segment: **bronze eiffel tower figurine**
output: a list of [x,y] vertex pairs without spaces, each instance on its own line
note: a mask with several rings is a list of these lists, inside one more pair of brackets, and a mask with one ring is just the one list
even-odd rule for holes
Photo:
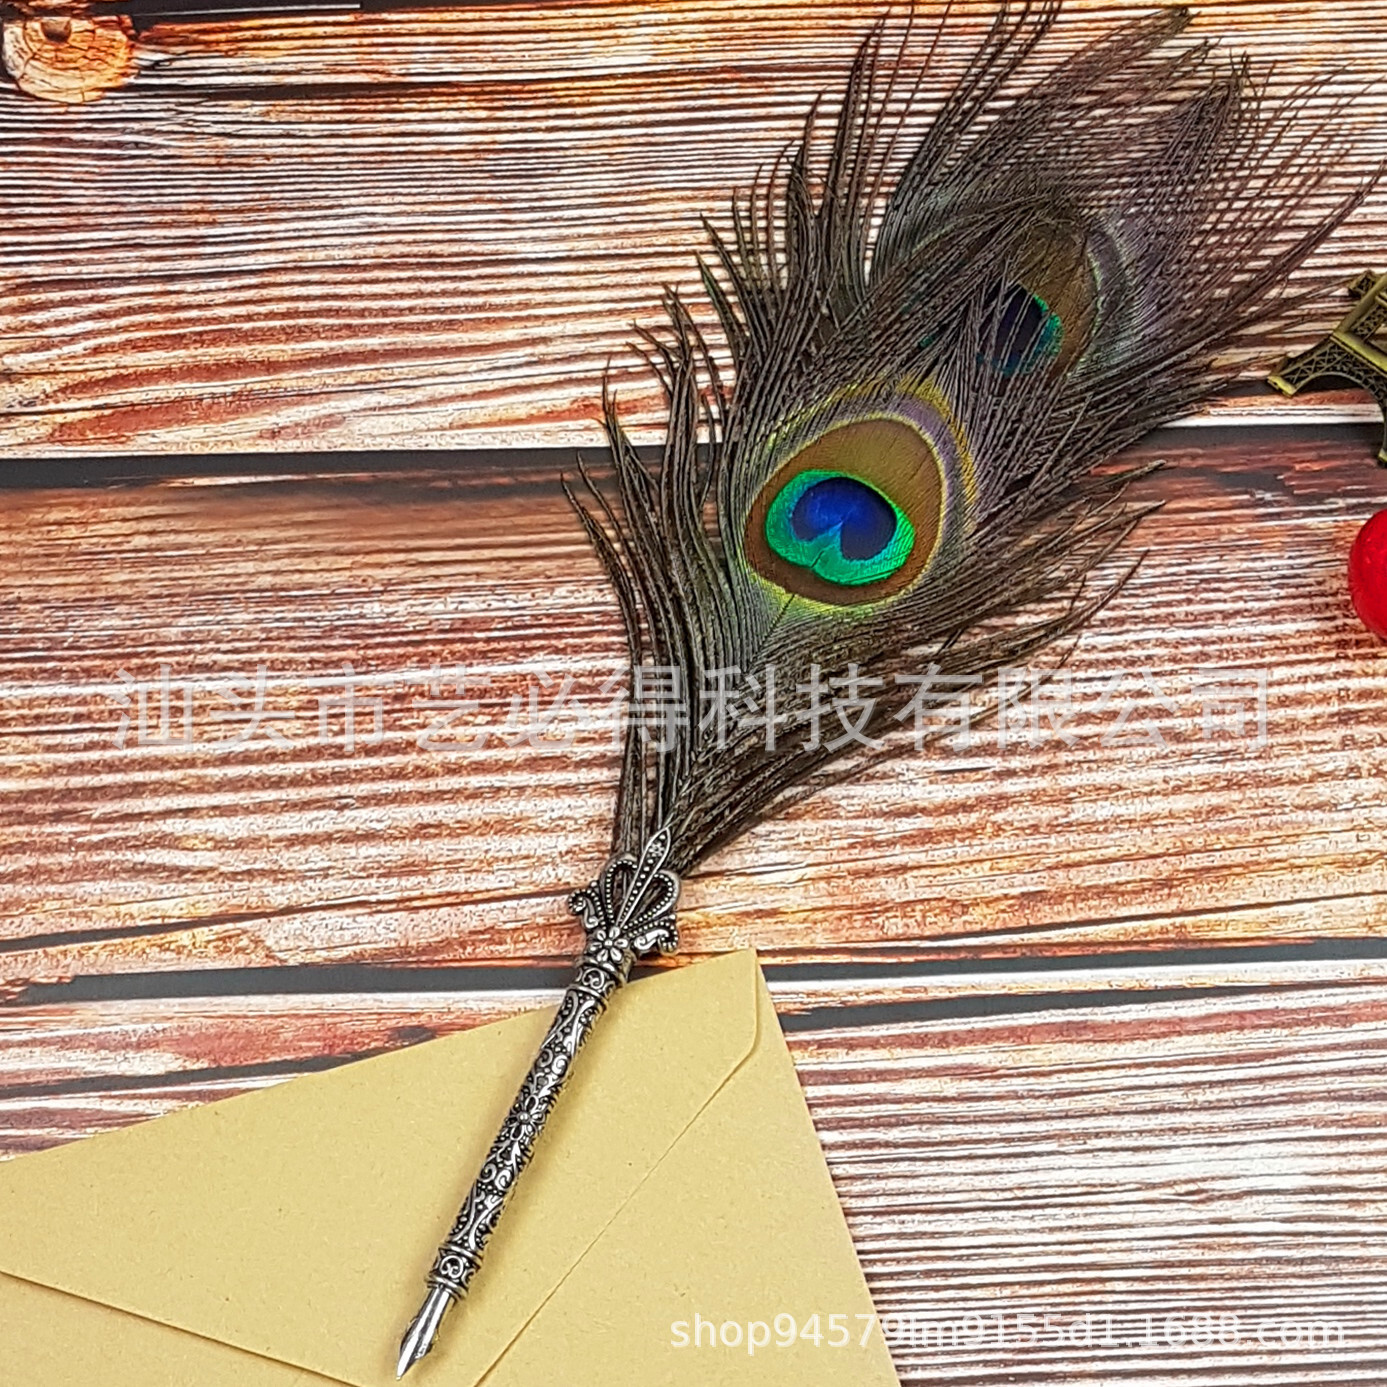
[[1269,377],[1269,384],[1290,397],[1318,378],[1333,376],[1345,379],[1371,392],[1384,412],[1384,442],[1378,453],[1379,462],[1387,467],[1387,351],[1373,343],[1373,336],[1387,327],[1387,274],[1377,275],[1369,271],[1359,276],[1348,289],[1356,305],[1333,332],[1314,347],[1289,359],[1279,372]]

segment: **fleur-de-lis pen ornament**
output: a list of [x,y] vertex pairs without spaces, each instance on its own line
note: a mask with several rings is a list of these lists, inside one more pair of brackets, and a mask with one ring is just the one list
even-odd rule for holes
[[[713,234],[702,278],[733,366],[730,379],[677,292],[666,293],[669,328],[645,342],[668,405],[664,445],[652,466],[629,441],[610,395],[603,400],[612,479],[582,474],[571,500],[616,593],[633,667],[674,672],[687,699],[730,677],[764,711],[730,719],[688,716],[658,742],[641,735],[650,717],[629,718],[618,788],[611,864],[572,900],[588,943],[535,1063],[428,1277],[427,1299],[400,1346],[400,1375],[429,1352],[447,1308],[464,1294],[585,1036],[637,958],[673,949],[677,876],[784,805],[901,748],[903,719],[925,690],[904,671],[928,668],[943,687],[1016,664],[1077,629],[1113,594],[1125,571],[1095,576],[1139,516],[1120,499],[1135,472],[1101,466],[1154,426],[1189,412],[1238,373],[1229,351],[1304,304],[1318,286],[1287,293],[1286,278],[1367,195],[1361,184],[1324,209],[1340,146],[1330,123],[1301,125],[1316,108],[1303,90],[1278,100],[1247,67],[1186,36],[1187,12],[1170,8],[1113,29],[1055,67],[1034,57],[1057,19],[1057,0],[1000,3],[992,24],[962,68],[912,70],[907,47],[886,56],[883,25],[857,51],[835,120],[822,130],[811,113],[803,138],[734,209],[730,235]],[[826,699],[847,688],[859,700],[848,737],[818,736]]]

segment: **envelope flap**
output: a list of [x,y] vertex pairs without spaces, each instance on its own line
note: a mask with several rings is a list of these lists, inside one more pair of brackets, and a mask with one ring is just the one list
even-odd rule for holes
[[[417,1307],[425,1273],[538,1047],[549,1013],[532,1013],[0,1166],[0,1271],[364,1387],[389,1387],[399,1335]],[[479,1380],[756,1044],[755,956],[748,952],[663,974],[623,990],[586,1048],[466,1303],[454,1313],[447,1349],[426,1364],[431,1380],[457,1387]]]

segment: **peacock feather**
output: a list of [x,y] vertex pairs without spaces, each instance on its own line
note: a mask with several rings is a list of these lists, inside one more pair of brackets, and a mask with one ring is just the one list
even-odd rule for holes
[[1334,107],[1311,120],[1307,90],[1274,100],[1248,64],[1187,35],[1188,12],[1170,8],[1116,28],[1058,65],[1045,58],[1059,0],[1005,2],[961,73],[947,84],[907,37],[890,45],[884,23],[862,43],[831,121],[811,112],[802,137],[711,234],[701,277],[732,365],[730,378],[680,295],[666,294],[669,330],[646,337],[646,354],[668,400],[665,442],[653,464],[632,445],[609,392],[603,404],[613,475],[602,481],[585,468],[578,511],[619,597],[633,666],[676,670],[690,698],[717,672],[775,670],[784,737],[754,722],[714,731],[697,715],[659,747],[630,728],[617,801],[616,849],[634,851],[660,826],[671,830],[673,866],[681,872],[794,794],[808,792],[843,770],[842,749],[792,732],[818,682],[870,681],[876,702],[864,731],[888,740],[915,689],[896,675],[928,665],[943,677],[985,675],[1074,633],[1111,595],[1130,567],[1110,559],[1142,513],[1123,498],[1134,472],[1105,463],[1154,426],[1186,413],[1227,383],[1252,336],[1293,318],[1319,286],[1288,292],[1287,278],[1365,197],[1365,186],[1331,196]]
[[[910,671],[966,680],[1026,658],[1076,631],[1122,582],[1104,564],[1141,515],[1122,498],[1134,472],[1105,463],[1151,427],[1187,411],[1230,379],[1240,346],[1306,302],[1286,279],[1364,197],[1363,187],[1327,204],[1335,110],[1302,129],[1313,91],[1272,102],[1247,67],[1183,37],[1187,13],[1170,9],[1115,30],[1054,71],[1038,53],[1056,21],[1057,0],[1002,3],[989,32],[951,86],[901,48],[887,58],[883,25],[862,44],[825,140],[812,113],[802,138],[713,238],[702,278],[733,365],[730,379],[680,296],[666,294],[670,331],[647,336],[648,358],[669,403],[664,444],[653,463],[639,455],[605,392],[612,479],[582,471],[586,492],[573,503],[613,584],[626,625],[635,705],[625,741],[611,863],[572,901],[589,943],[534,1065],[430,1274],[428,1297],[401,1342],[401,1374],[428,1352],[446,1309],[468,1286],[484,1246],[589,1027],[636,958],[673,948],[678,873],[785,802],[911,743],[891,736],[919,691]],[[765,699],[760,716],[702,717],[701,693],[740,678]],[[854,736],[819,736],[824,690],[851,690]],[[691,716],[669,719],[661,703],[680,694]],[[925,90],[943,97],[922,113]]]

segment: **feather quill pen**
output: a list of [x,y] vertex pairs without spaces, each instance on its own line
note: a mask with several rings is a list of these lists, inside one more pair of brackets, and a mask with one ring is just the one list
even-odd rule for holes
[[[1300,312],[1318,286],[1289,292],[1287,278],[1364,199],[1371,182],[1331,196],[1339,107],[1310,116],[1319,84],[1274,99],[1248,63],[1186,36],[1187,10],[1165,9],[1115,28],[1053,68],[1039,61],[1060,0],[1007,0],[952,81],[937,72],[947,14],[921,63],[879,23],[860,47],[833,119],[811,110],[802,137],[733,210],[729,231],[712,230],[701,279],[731,359],[731,379],[679,293],[666,291],[667,329],[646,335],[643,348],[667,401],[664,444],[652,467],[630,440],[610,390],[603,393],[611,478],[583,469],[569,496],[618,598],[635,686],[617,794],[611,863],[569,903],[587,927],[589,945],[523,1090],[430,1274],[428,1298],[401,1345],[400,1375],[429,1351],[446,1308],[463,1294],[589,1026],[637,958],[674,948],[677,876],[786,803],[901,747],[902,719],[921,685],[901,675],[925,663],[939,681],[972,679],[1023,661],[1080,628],[1125,579],[1095,580],[1142,514],[1122,498],[1136,473],[1104,464],[1154,426],[1190,411],[1237,375],[1240,352]],[[641,674],[660,671],[683,699],[732,678],[751,681],[765,708],[761,718],[671,718],[638,687]],[[794,733],[820,724],[826,694],[871,690],[849,739]]]

